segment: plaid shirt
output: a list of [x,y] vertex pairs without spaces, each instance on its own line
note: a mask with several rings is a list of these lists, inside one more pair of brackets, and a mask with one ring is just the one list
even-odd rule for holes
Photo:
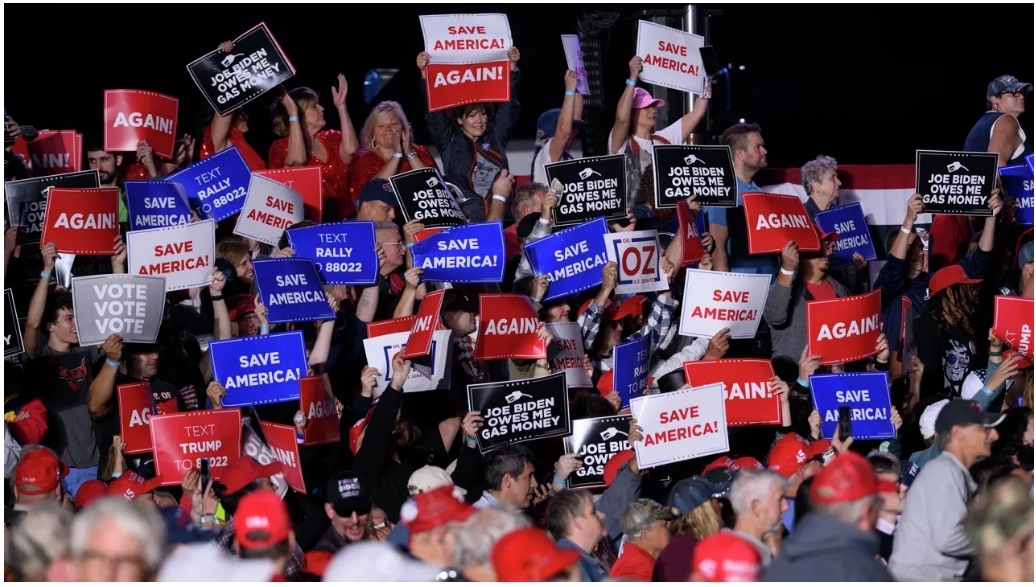
[[[530,244],[550,235],[552,231],[552,224],[541,221],[536,222],[530,234],[525,240],[525,245]],[[523,251],[521,260],[515,275],[515,282],[525,278],[532,278],[534,274],[527,256]]]
[[[234,532],[234,521],[231,517],[222,527],[222,533],[215,540],[216,544],[232,554],[234,559],[239,559],[239,554],[233,550]],[[298,580],[302,575],[302,563],[301,561],[302,553],[297,544],[286,566],[286,578],[289,580]]]
[[[643,336],[650,336],[649,347],[652,353],[657,349],[659,341],[669,337],[677,323],[673,319],[680,302],[666,295],[659,295],[654,300],[649,317],[642,329],[625,337],[626,341]],[[604,309],[592,299],[586,312],[578,317],[585,348],[590,356],[595,368],[598,372],[604,372],[612,369],[613,357],[603,357],[589,352],[598,334],[603,320]]]
[[472,379],[472,383],[482,383],[488,381],[485,365],[480,361],[475,361],[474,358],[476,342],[472,336],[465,336],[456,340],[456,345],[457,353],[456,357],[466,374]]

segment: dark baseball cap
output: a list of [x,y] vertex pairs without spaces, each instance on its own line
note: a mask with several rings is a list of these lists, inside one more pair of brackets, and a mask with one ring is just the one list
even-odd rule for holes
[[987,92],[986,96],[987,100],[993,97],[1006,93],[1021,92],[1031,90],[1032,84],[1019,81],[1016,77],[1009,75],[1002,75],[993,80],[987,87]]
[[940,411],[935,424],[935,433],[942,434],[948,432],[955,426],[981,425],[985,428],[993,428],[1000,424],[1006,416],[1001,413],[993,413],[984,410],[976,403],[961,399],[951,399]]
[[358,516],[368,514],[371,510],[371,500],[365,481],[360,474],[354,471],[341,471],[332,476],[329,480],[326,489],[327,502],[331,504],[337,515],[341,517],[349,517],[355,512]]
[[391,183],[387,180],[379,178],[374,178],[367,182],[362,188],[359,200],[359,203],[375,201],[380,201],[390,206],[397,207],[399,203]]
[[729,483],[715,483],[701,477],[694,476],[680,481],[674,485],[669,498],[669,506],[679,511],[681,515],[686,515],[712,499],[726,497],[729,493]]
[[[553,137],[561,114],[561,108],[555,108],[544,112],[538,117],[536,139],[542,141]],[[583,120],[573,120],[572,125],[573,129],[580,129],[586,126]]]

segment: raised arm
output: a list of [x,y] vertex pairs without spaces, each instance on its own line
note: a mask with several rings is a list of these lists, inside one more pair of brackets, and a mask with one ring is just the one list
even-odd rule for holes
[[572,137],[572,126],[576,115],[577,101],[580,112],[582,108],[582,97],[576,90],[578,86],[578,77],[573,71],[567,70],[565,76],[565,96],[554,135],[550,142],[549,155],[552,162],[559,162]]
[[422,98],[422,106],[427,110],[425,115],[427,127],[433,141],[440,151],[440,155],[444,155],[449,142],[451,125],[448,115],[449,110],[442,110],[435,112],[428,112],[427,92],[426,83],[426,68],[430,60],[430,55],[423,51],[417,55],[416,63],[421,75],[422,83],[420,87]]
[[517,124],[520,113],[520,107],[518,96],[521,78],[521,72],[517,66],[520,55],[517,48],[513,47],[507,51],[510,62],[511,73],[510,84],[510,101],[502,104],[498,108],[493,130],[502,147],[507,147],[512,129]]
[[706,112],[711,98],[712,91],[710,78],[705,80],[703,93],[694,102],[694,106],[691,112],[685,115],[681,119],[681,136],[685,141],[697,125]]
[[615,121],[610,137],[609,152],[615,154],[628,139],[634,94],[637,80],[643,69],[642,57],[636,56],[629,62],[629,71],[630,75],[626,82],[626,87],[617,105]]
[[58,255],[55,243],[46,243],[41,250],[41,255],[43,266],[39,281],[31,298],[27,313],[25,330],[23,334],[23,341],[26,354],[32,359],[36,358],[40,347],[40,330],[48,296],[50,280],[55,270],[55,262]]
[[306,143],[299,115],[298,105],[286,90],[282,88],[282,103],[288,116],[289,132],[287,154],[284,161],[284,167],[294,167],[304,165],[308,160]]
[[338,112],[341,123],[341,130],[342,140],[339,149],[339,158],[347,165],[351,164],[354,154],[359,150],[359,141],[352,123],[347,111],[346,104],[346,99],[348,87],[344,74],[338,74],[338,84],[337,88],[332,85],[332,92],[333,102]]
[[1002,207],[1002,200],[999,196],[999,190],[995,188],[988,202],[988,207],[993,211],[992,215],[986,217],[983,230],[979,239],[978,248],[987,253],[992,252],[994,244],[996,226]]

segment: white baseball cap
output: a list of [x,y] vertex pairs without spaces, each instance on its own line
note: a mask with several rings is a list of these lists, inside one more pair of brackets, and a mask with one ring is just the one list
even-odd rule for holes
[[409,479],[408,484],[408,489],[411,496],[424,492],[430,491],[445,486],[453,486],[454,483],[451,477],[446,471],[439,467],[427,465],[416,470]]
[[178,547],[164,562],[157,575],[157,582],[269,582],[275,574],[275,563],[270,560],[236,560],[226,551],[218,545],[206,543]]
[[943,407],[950,402],[947,398],[933,404],[927,407],[922,414],[919,423],[920,431],[924,439],[929,439],[933,437],[935,433],[935,424],[939,414]]

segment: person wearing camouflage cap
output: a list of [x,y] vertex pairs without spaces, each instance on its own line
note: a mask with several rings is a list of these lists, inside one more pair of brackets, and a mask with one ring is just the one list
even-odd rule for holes
[[667,523],[678,516],[677,512],[672,508],[667,508],[653,500],[641,498],[630,503],[620,519],[620,528],[627,538],[627,542],[622,546],[622,552],[611,569],[610,576],[614,578],[626,578],[646,582],[651,582],[654,569],[658,557],[672,539]]
[[1034,582],[1034,562],[1033,539],[1034,532],[1033,499],[1031,488],[1022,480],[1011,477],[997,482],[986,492],[980,494],[970,505],[965,525],[969,537],[976,550],[984,581],[1009,582]]

